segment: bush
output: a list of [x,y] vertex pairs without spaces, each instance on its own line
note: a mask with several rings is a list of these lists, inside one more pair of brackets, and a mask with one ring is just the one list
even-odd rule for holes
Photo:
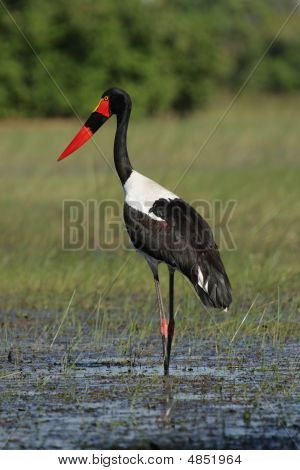
[[[220,0],[216,2],[201,0],[104,0],[97,2],[90,0],[61,0],[57,2],[33,0],[7,0],[6,5],[37,55],[33,51],[2,6],[0,21],[0,116],[26,115],[31,116],[73,116],[72,106],[81,114],[88,113],[106,88],[116,85],[125,88],[133,96],[136,114],[153,114],[161,111],[172,110],[181,113],[203,106],[216,88],[236,89],[243,81],[277,31],[291,8],[291,1],[284,2],[257,0]],[[258,90],[269,91],[292,92],[300,89],[299,70],[300,23],[298,13],[288,25],[277,42],[273,46],[257,72],[250,85]]]

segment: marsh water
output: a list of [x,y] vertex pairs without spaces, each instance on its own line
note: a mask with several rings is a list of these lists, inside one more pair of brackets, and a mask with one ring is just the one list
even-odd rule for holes
[[161,343],[158,337],[151,337],[137,343],[125,337],[94,338],[92,328],[87,327],[80,336],[72,334],[72,326],[67,330],[61,329],[55,339],[49,324],[40,327],[35,314],[25,318],[14,315],[6,316],[2,314],[0,389],[0,447],[6,449],[95,449],[118,448],[167,449],[175,448],[204,449],[294,449],[300,446],[299,344],[288,342],[275,345],[244,339],[233,345],[216,343],[195,338],[178,341],[175,345],[169,377],[162,376]]

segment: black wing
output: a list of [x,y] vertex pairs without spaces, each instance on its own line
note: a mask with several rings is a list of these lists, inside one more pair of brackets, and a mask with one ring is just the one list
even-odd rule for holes
[[210,228],[206,221],[189,205],[180,199],[169,200],[165,199],[159,199],[153,205],[149,211],[163,220],[154,220],[150,216],[135,209],[126,204],[124,206],[124,217],[128,233],[135,248],[178,269],[190,280],[203,303],[208,306],[225,309],[229,306],[232,300],[231,293],[231,286]]

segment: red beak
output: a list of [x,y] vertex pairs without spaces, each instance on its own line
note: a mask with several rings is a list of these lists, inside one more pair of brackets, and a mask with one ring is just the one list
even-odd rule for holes
[[111,115],[109,108],[109,101],[108,97],[104,97],[106,98],[102,98],[99,104],[95,110],[90,116],[84,125],[66,148],[61,154],[58,159],[58,162],[74,152],[89,140],[94,134],[107,120]]
[[84,125],[66,148],[59,157],[58,160],[59,161],[63,159],[72,153],[80,147],[92,137],[93,133],[90,128]]

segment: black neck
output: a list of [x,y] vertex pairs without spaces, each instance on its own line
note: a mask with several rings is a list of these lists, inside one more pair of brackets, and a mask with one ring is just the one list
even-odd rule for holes
[[116,169],[121,182],[123,186],[127,180],[132,172],[132,167],[128,156],[127,147],[127,131],[130,114],[131,110],[129,106],[124,109],[123,113],[117,114],[117,128],[115,136],[114,147],[114,160]]

